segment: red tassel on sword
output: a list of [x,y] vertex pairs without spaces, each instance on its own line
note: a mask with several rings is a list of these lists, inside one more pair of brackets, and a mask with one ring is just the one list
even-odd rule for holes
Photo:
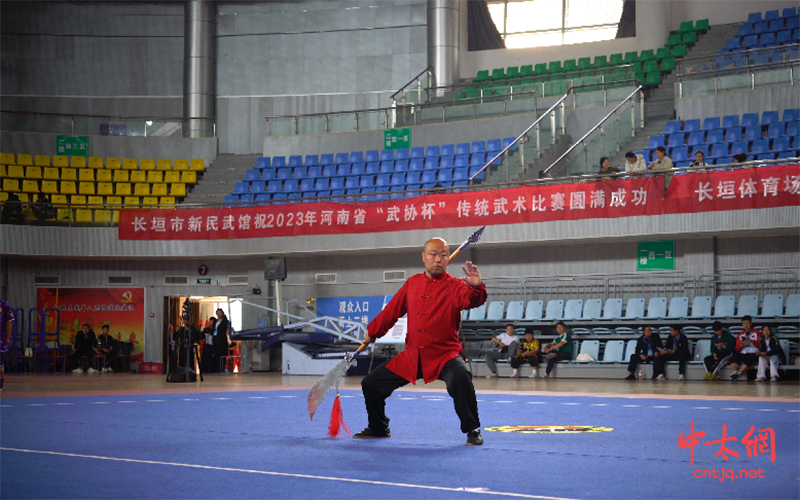
[[338,391],[333,404],[328,432],[329,437],[334,437],[338,436],[340,428],[344,429],[348,436],[350,435],[350,431],[349,427],[344,420]]

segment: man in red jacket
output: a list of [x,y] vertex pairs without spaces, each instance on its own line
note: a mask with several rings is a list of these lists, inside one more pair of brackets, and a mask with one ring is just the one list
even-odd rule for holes
[[460,419],[462,432],[467,433],[467,445],[482,445],[483,440],[480,434],[477,402],[471,374],[464,360],[461,343],[458,337],[462,310],[478,307],[486,301],[487,293],[478,268],[469,260],[462,267],[466,277],[458,280],[446,272],[449,261],[449,248],[446,242],[438,237],[426,242],[422,255],[425,272],[410,277],[383,310],[368,326],[368,332],[363,342],[368,344],[385,335],[398,319],[407,314],[406,348],[402,353],[368,374],[361,382],[368,416],[368,427],[353,436],[358,439],[391,437],[388,419],[385,414],[385,401],[396,389],[422,378],[426,384],[438,379],[446,383],[448,393],[454,400],[456,413]]

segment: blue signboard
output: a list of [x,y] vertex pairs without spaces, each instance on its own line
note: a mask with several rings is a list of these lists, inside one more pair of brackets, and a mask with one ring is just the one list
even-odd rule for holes
[[375,318],[392,296],[364,296],[358,297],[353,296],[345,297],[317,298],[316,302],[317,310],[317,316],[329,316],[363,323],[367,324]]

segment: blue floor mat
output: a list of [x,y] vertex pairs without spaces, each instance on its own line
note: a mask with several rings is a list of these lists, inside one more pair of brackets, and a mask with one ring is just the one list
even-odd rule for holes
[[[305,391],[266,392],[18,399],[3,399],[0,405],[0,497],[5,498],[461,498],[477,495],[599,499],[748,498],[800,498],[800,452],[800,404],[788,403],[478,394],[485,446],[467,447],[449,396],[441,393],[398,392],[386,402],[393,438],[368,441],[326,437],[332,394],[321,406],[313,423],[308,420]],[[345,419],[355,433],[367,425],[363,401],[358,391],[341,391]],[[762,443],[762,452],[749,458],[742,440],[751,428],[774,430],[775,461]],[[762,478],[702,479],[703,471],[760,470]],[[680,432],[688,435],[691,421],[695,432],[706,432],[694,449],[694,465],[690,465],[690,449],[679,447]],[[725,446],[739,454],[726,461],[715,455],[721,446],[702,444],[722,438],[723,424],[730,440]],[[485,429],[517,426],[556,426],[548,433],[500,432]],[[613,430],[589,432],[594,426]]]

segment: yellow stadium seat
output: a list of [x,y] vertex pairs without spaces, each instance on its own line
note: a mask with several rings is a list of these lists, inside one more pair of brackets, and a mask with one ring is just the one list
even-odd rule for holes
[[107,196],[105,202],[107,206],[118,206],[122,204],[122,198],[118,196]]
[[131,196],[131,183],[116,183],[115,186],[115,196]]
[[142,198],[142,207],[145,208],[157,208],[158,206],[158,198],[156,197],[148,196]]
[[34,160],[34,164],[35,166],[44,167],[49,167],[50,165],[50,156],[48,155],[36,155]]
[[87,209],[77,209],[75,215],[75,223],[93,223],[92,214],[93,210]]
[[88,164],[89,168],[98,169],[102,169],[103,167],[103,158],[101,157],[89,157],[89,161]]
[[70,159],[70,166],[73,168],[85,168],[86,166],[86,157],[82,156],[71,156]]
[[87,203],[90,206],[104,206],[103,197],[104,196],[88,196]]
[[176,184],[171,184],[170,189],[169,195],[175,197],[185,197],[186,195],[185,184],[181,183]]
[[36,166],[32,166],[34,167],[28,166],[30,167],[26,167],[25,174],[25,178],[31,180],[42,180],[42,167]]
[[55,155],[53,158],[53,166],[61,168],[62,167],[67,167],[69,166],[68,157],[63,155]]
[[69,222],[71,217],[71,210],[67,208],[68,204],[68,199],[66,195],[55,194],[51,196],[51,202],[54,208],[58,209],[57,210],[56,220],[62,222]]
[[3,181],[3,191],[8,192],[20,192],[19,180],[15,179],[11,179],[5,178]]
[[38,181],[34,180],[23,180],[22,191],[26,193],[39,193],[40,191]]
[[147,178],[146,182],[151,183],[159,183],[163,182],[163,172],[159,171],[148,171],[147,174]]
[[48,180],[56,180],[54,181],[60,180],[59,173],[61,169],[54,167],[45,167],[43,174],[43,179]]
[[26,166],[33,166],[33,159],[32,155],[28,154],[18,154],[16,163],[17,165]]
[[15,161],[15,157],[13,153],[0,153],[0,163],[7,165],[13,164],[17,163]]
[[110,224],[112,220],[112,211],[103,209],[95,209],[94,212],[94,219],[95,223],[99,223]]
[[95,182],[79,182],[79,195],[95,195]]
[[21,179],[25,178],[25,169],[23,166],[15,165],[8,165],[7,170],[7,176],[11,178],[17,178]]
[[1,191],[0,192],[0,202],[4,202],[8,200],[9,193],[8,193]]
[[138,163],[137,159],[125,158],[123,161],[122,168],[126,170],[134,170],[138,169]]
[[77,194],[76,184],[75,181],[61,181],[60,186],[60,193],[66,195],[73,195]]
[[120,211],[118,210],[113,210],[112,221],[113,224],[118,224],[119,222],[119,215]]
[[58,182],[50,180],[43,180],[42,183],[41,192],[47,194],[59,194],[58,186]]
[[190,170],[195,171],[203,172],[204,170],[204,159],[192,159],[190,162]]
[[94,176],[95,170],[88,168],[82,168],[78,170],[78,180],[84,182],[94,182],[95,178]]
[[173,197],[168,196],[164,196],[159,199],[159,202],[160,206],[165,207],[171,207],[175,205],[175,198]]
[[107,169],[116,170],[121,168],[121,159],[119,158],[110,157],[106,158],[106,167]]
[[196,184],[197,182],[196,175],[197,175],[195,171],[183,171],[185,172],[181,172],[181,177],[180,181],[181,183],[190,184]]
[[29,195],[26,193],[17,193],[17,196],[19,200],[23,203],[29,203],[30,199],[29,200]]
[[113,173],[113,182],[130,182],[129,173],[129,171],[125,170],[114,170]]
[[110,196],[114,195],[114,184],[107,182],[99,182],[97,185],[97,194],[104,196]]
[[168,159],[159,159],[157,162],[157,170],[162,170],[160,171],[168,170],[172,170],[172,160]]
[[150,184],[144,183],[136,183],[134,186],[134,196],[150,196]]
[[186,159],[176,159],[174,163],[174,170],[178,170],[180,171],[189,169],[189,161]]
[[126,196],[124,199],[124,204],[125,208],[136,208],[139,206],[140,202],[140,198],[135,196]]
[[106,169],[100,169],[96,171],[96,182],[112,182],[113,173],[114,171]]
[[73,168],[61,168],[61,180],[76,181],[78,180],[77,175],[77,170]]
[[130,182],[135,183],[142,183],[147,181],[147,172],[143,171],[137,171],[131,171],[130,174]]
[[156,196],[165,196],[169,193],[168,192],[167,184],[159,183],[154,183],[156,184],[152,184],[152,186],[151,195]]
[[70,205],[74,207],[77,206],[86,206],[86,196],[82,195],[72,195],[70,198]]
[[56,219],[58,222],[69,223],[74,221],[73,216],[73,211],[69,208],[58,208],[57,211]]
[[168,183],[175,183],[180,182],[181,172],[175,171],[164,172],[164,177],[163,182]]
[[155,160],[153,159],[142,159],[140,163],[140,169],[143,170],[154,170],[155,168]]
[[68,203],[68,199],[66,195],[60,194],[53,194],[51,197],[51,203],[52,203],[54,207],[58,208],[60,206],[65,207]]
[[6,165],[2,164],[0,164],[0,178],[4,178],[7,177],[7,169]]

